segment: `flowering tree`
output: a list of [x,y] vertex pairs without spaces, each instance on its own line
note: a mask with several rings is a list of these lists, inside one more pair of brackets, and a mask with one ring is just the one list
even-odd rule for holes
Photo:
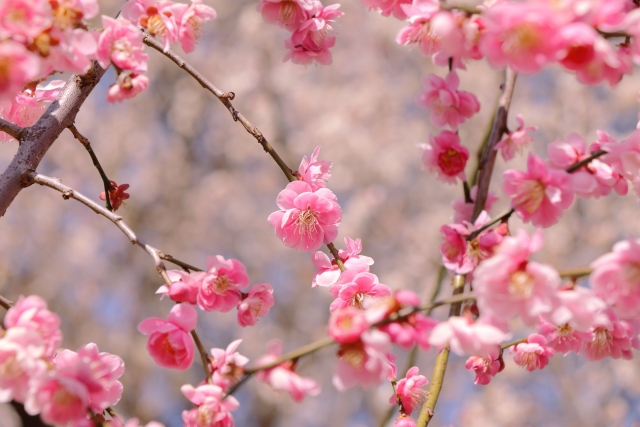
[[[517,129],[507,125],[518,75],[531,75],[556,65],[583,85],[619,86],[639,60],[640,6],[631,0],[554,1],[489,1],[473,7],[435,0],[364,0],[357,6],[403,23],[396,40],[403,55],[427,57],[438,69],[427,77],[415,101],[438,131],[420,145],[425,182],[450,184],[462,196],[452,201],[448,222],[439,225],[440,272],[437,284],[427,299],[402,286],[386,286],[373,272],[374,258],[362,254],[367,237],[345,236],[343,248],[338,237],[344,214],[338,192],[331,191],[332,165],[319,146],[292,169],[262,132],[234,106],[235,93],[220,90],[174,50],[192,53],[207,21],[217,18],[215,9],[196,0],[188,4],[153,0],[128,0],[115,17],[101,15],[96,0],[6,0],[0,7],[0,136],[15,152],[0,179],[0,214],[9,213],[21,190],[34,184],[51,189],[106,218],[149,256],[162,282],[155,294],[172,301],[162,317],[139,319],[136,330],[146,337],[146,355],[161,368],[186,372],[198,358],[202,369],[198,377],[185,377],[180,390],[190,406],[180,414],[184,426],[231,426],[248,407],[234,396],[250,381],[260,381],[298,402],[321,393],[321,384],[297,365],[317,351],[333,345],[332,383],[336,394],[355,388],[384,388],[391,397],[381,426],[394,419],[396,426],[426,426],[435,415],[451,352],[466,359],[465,368],[476,375],[465,380],[485,387],[511,363],[531,371],[545,369],[553,355],[574,353],[591,362],[633,358],[633,349],[640,349],[640,241],[630,236],[593,257],[588,268],[572,269],[531,260],[544,246],[543,229],[556,228],[576,200],[627,195],[629,184],[640,194],[640,131],[629,130],[620,141],[601,129],[589,145],[577,130],[546,140],[544,153],[528,149],[537,128],[525,115],[516,115]],[[116,213],[126,203],[135,204],[128,184],[118,184],[102,165],[85,131],[74,121],[92,91],[111,78],[103,96],[123,109],[153,90],[153,71],[148,78],[148,48],[165,57],[219,100],[276,164],[289,182],[271,195],[278,208],[262,221],[288,250],[307,253],[309,293],[333,298],[325,307],[326,336],[284,353],[287,342],[262,340],[262,355],[252,362],[242,354],[243,339],[229,340],[225,348],[212,348],[198,335],[198,315],[233,317],[240,328],[259,328],[278,305],[278,284],[267,283],[260,271],[248,272],[247,260],[209,255],[201,269],[144,242],[125,216]],[[0,398],[47,425],[79,427],[136,427],[138,419],[126,420],[115,405],[127,400],[124,359],[89,342],[74,351],[65,348],[59,317],[42,297],[14,290],[0,301],[6,312],[0,347]],[[318,0],[262,0],[253,4],[251,13],[288,34],[280,54],[293,64],[330,66],[341,44],[334,28],[345,17],[338,4],[324,5]],[[85,147],[101,179],[104,192],[88,195],[40,171],[40,162],[66,129]],[[459,77],[480,61],[503,73],[494,112]],[[488,110],[492,116],[486,137],[481,141],[477,165],[471,166],[471,146],[462,131],[476,115]],[[489,191],[499,155],[505,162],[526,158],[526,165],[502,172],[502,186]],[[418,352],[435,354],[431,367],[417,363]],[[396,356],[410,350],[405,368],[396,366]],[[447,305],[449,316],[431,317],[432,310]],[[490,215],[493,203],[509,205],[503,213]],[[444,277],[450,277],[451,292],[439,289]],[[73,73],[66,82],[54,78],[63,72]],[[411,156],[420,165],[419,150]]]

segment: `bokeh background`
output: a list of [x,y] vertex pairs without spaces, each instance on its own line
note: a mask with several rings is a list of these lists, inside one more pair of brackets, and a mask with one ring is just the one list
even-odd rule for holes
[[[446,75],[418,50],[396,45],[395,36],[404,23],[369,11],[357,0],[342,3],[332,66],[300,66],[282,62],[287,31],[265,24],[255,9],[258,0],[204,0],[218,12],[218,18],[207,25],[194,53],[185,57],[220,89],[236,92],[235,107],[258,126],[293,170],[319,144],[322,158],[334,162],[329,186],[337,195],[344,211],[337,247],[345,236],[363,239],[364,254],[375,258],[372,272],[393,289],[413,289],[426,299],[436,286],[439,267],[440,226],[452,218],[451,202],[462,195],[462,186],[444,185],[422,170],[418,145],[438,130],[430,124],[428,112],[416,106],[415,99],[427,74]],[[269,339],[282,339],[286,352],[324,336],[331,298],[327,289],[310,288],[314,267],[308,254],[288,249],[275,236],[265,218],[276,209],[275,198],[287,181],[274,162],[211,94],[164,57],[149,49],[150,90],[118,106],[107,104],[104,96],[116,73],[110,69],[77,116],[77,128],[89,138],[110,179],[130,185],[131,198],[119,212],[143,240],[189,263],[204,267],[205,257],[218,254],[239,259],[246,265],[252,282],[271,282],[275,289],[276,307],[254,327],[239,328],[234,312],[200,314],[198,330],[207,348],[223,348],[236,338],[244,339],[239,351],[254,360],[264,353]],[[186,372],[169,371],[155,366],[145,349],[146,338],[136,331],[137,323],[149,316],[165,317],[173,304],[154,295],[161,282],[149,257],[103,217],[47,188],[32,186],[21,193],[0,221],[0,294],[15,300],[19,295],[40,294],[62,319],[65,347],[75,349],[89,341],[125,359],[124,395],[115,409],[122,416],[163,422],[167,427],[182,426],[180,413],[190,405],[178,388],[201,381],[199,360]],[[473,385],[474,375],[464,369],[464,359],[452,356],[433,422],[434,426],[629,426],[640,419],[640,361],[615,360],[587,363],[582,357],[557,355],[545,371],[529,373],[507,360],[507,368],[486,387]],[[539,126],[532,149],[544,156],[546,144],[575,130],[592,142],[599,128],[620,139],[636,130],[640,76],[626,77],[614,88],[584,86],[559,68],[551,67],[534,76],[518,76],[509,124],[515,129],[515,114],[524,114],[526,124]],[[338,394],[331,384],[335,349],[326,349],[300,361],[298,371],[321,382],[324,392],[297,405],[289,397],[253,380],[237,393],[242,406],[235,414],[237,426],[374,426],[389,408],[390,385]],[[546,245],[536,258],[561,269],[587,265],[621,239],[640,236],[637,195],[576,201],[555,226],[545,231]],[[63,182],[96,199],[103,187],[85,149],[65,131],[43,160],[38,172],[61,178]],[[476,93],[483,109],[459,129],[462,141],[474,154],[489,126],[503,74],[478,61],[461,74],[461,89]],[[499,190],[504,169],[525,167],[522,155],[508,164],[498,159],[492,189]],[[420,352],[417,365],[430,378],[435,353]],[[0,145],[0,171],[7,165],[17,149],[13,143]],[[114,16],[122,2],[99,0],[103,14]],[[1,426],[19,426],[5,405],[0,411]],[[504,211],[508,204],[503,196],[491,213]],[[532,230],[513,217],[510,227]],[[396,349],[401,370],[408,354]],[[447,276],[440,297],[451,294]],[[433,314],[444,319],[446,308]],[[476,166],[473,155],[467,173]]]

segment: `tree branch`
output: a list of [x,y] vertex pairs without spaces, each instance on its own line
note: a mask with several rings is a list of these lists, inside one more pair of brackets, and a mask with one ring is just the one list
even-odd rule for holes
[[25,129],[11,122],[4,119],[0,118],[0,131],[1,131],[11,136],[20,142]]

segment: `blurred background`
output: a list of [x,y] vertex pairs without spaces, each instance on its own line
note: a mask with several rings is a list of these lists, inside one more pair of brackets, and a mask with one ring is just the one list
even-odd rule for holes
[[[447,75],[418,50],[396,45],[395,36],[404,23],[369,11],[357,0],[341,4],[345,16],[337,22],[333,66],[300,66],[282,62],[287,31],[265,24],[255,10],[258,0],[204,0],[218,12],[218,19],[206,25],[195,51],[185,58],[222,90],[236,92],[235,107],[254,123],[295,171],[302,157],[321,144],[321,158],[334,163],[328,187],[335,192],[344,211],[337,247],[342,248],[343,237],[363,238],[363,254],[375,258],[372,272],[393,289],[412,289],[426,300],[436,285],[439,266],[440,226],[452,220],[451,201],[463,195],[461,186],[444,185],[421,169],[421,151],[415,146],[439,131],[430,124],[428,112],[414,104],[427,74]],[[253,360],[265,353],[268,340],[279,338],[286,352],[325,336],[331,298],[327,289],[310,287],[314,268],[309,254],[288,249],[276,238],[265,218],[276,209],[275,198],[288,182],[275,163],[212,95],[167,59],[148,48],[150,89],[132,100],[112,106],[105,101],[106,90],[116,76],[110,69],[77,116],[76,128],[88,138],[111,180],[131,184],[129,201],[118,211],[142,240],[180,259],[203,268],[206,257],[218,254],[239,259],[246,265],[252,283],[270,282],[275,288],[276,307],[254,327],[238,327],[235,312],[200,314],[198,329],[206,348],[224,348],[236,338],[243,338],[239,351]],[[22,191],[0,222],[0,294],[14,300],[20,295],[39,294],[62,319],[64,346],[74,350],[90,341],[125,360],[124,393],[115,410],[125,417],[160,421],[168,427],[182,426],[181,411],[191,407],[178,388],[202,380],[199,360],[186,372],[169,371],[155,366],[145,349],[146,337],[136,332],[137,323],[149,316],[165,317],[173,304],[154,295],[161,282],[148,255],[128,241],[114,225],[75,201],[64,201],[58,192],[35,186]],[[464,359],[452,356],[432,425],[466,427],[497,426],[629,426],[640,419],[640,360],[588,363],[581,357],[555,355],[547,369],[529,374],[507,358],[507,368],[486,387],[473,385],[474,373],[464,370]],[[620,139],[636,130],[640,76],[626,77],[616,88],[584,86],[558,68],[551,67],[536,75],[518,77],[509,123],[515,130],[515,114],[523,114],[527,125],[536,125],[534,151],[544,157],[546,144],[575,130],[592,143],[599,128]],[[388,382],[369,392],[356,389],[339,395],[331,384],[335,349],[327,348],[299,362],[299,373],[319,380],[324,392],[299,404],[253,379],[236,394],[242,406],[234,415],[238,426],[374,426],[385,415],[392,390]],[[576,201],[556,226],[545,231],[546,245],[536,258],[559,269],[586,266],[620,239],[640,236],[637,195]],[[49,152],[38,170],[97,199],[103,185],[83,146],[65,131]],[[475,154],[489,125],[503,75],[480,61],[461,73],[461,89],[477,94],[482,110],[460,128],[461,141]],[[521,155],[508,164],[498,159],[492,187],[498,191],[504,169],[526,167]],[[430,379],[435,352],[420,352],[417,366]],[[12,143],[0,145],[0,170],[4,170],[17,149]],[[102,13],[114,17],[122,1],[99,0]],[[16,426],[8,407],[1,406],[0,425]],[[404,370],[407,353],[395,348],[399,370]],[[490,214],[495,215],[508,207],[503,196]],[[450,295],[449,276],[444,278],[441,298]],[[511,218],[511,231],[524,227],[517,218]],[[473,155],[466,172],[471,173],[477,161]],[[445,309],[433,314],[444,319]]]

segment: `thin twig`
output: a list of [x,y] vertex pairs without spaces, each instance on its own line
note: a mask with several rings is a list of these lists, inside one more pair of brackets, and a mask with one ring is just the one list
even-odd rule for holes
[[524,342],[527,341],[527,338],[522,338],[509,342],[505,343],[500,346],[501,350],[504,350],[508,348]]
[[577,162],[566,169],[566,172],[571,173],[572,173],[591,162],[591,161],[600,157],[607,153],[607,151],[602,150],[598,150],[594,152],[590,155],[590,156],[578,162]]
[[105,202],[106,208],[110,211],[114,211],[110,201],[110,196],[111,182],[104,171],[99,161],[92,148],[89,140],[81,134],[77,129],[73,123],[68,128],[76,139],[83,145],[89,154],[92,160],[93,164],[97,169],[102,179],[105,193]]
[[25,129],[11,122],[4,119],[0,118],[0,131],[1,131],[11,136],[17,140],[21,141],[22,136],[25,131]]
[[563,270],[558,272],[561,278],[573,278],[575,279],[583,277],[588,276],[592,273],[593,269],[589,267],[581,267],[579,268]]
[[9,310],[14,304],[13,302],[6,298],[0,295],[0,306],[1,306],[7,310]]
[[207,353],[195,329],[190,332],[198,350],[200,354],[203,365],[203,368],[205,372],[205,376],[210,384],[213,384],[213,382],[211,374],[211,370],[209,369],[210,361]]
[[182,261],[179,260],[170,255],[161,252],[159,255],[161,259],[162,259],[177,265],[183,268],[188,270],[200,272],[204,270],[199,268]]
[[470,241],[474,239],[480,234],[487,229],[499,222],[505,221],[509,219],[509,217],[516,211],[512,208],[500,214],[481,227],[469,234],[465,240]]

